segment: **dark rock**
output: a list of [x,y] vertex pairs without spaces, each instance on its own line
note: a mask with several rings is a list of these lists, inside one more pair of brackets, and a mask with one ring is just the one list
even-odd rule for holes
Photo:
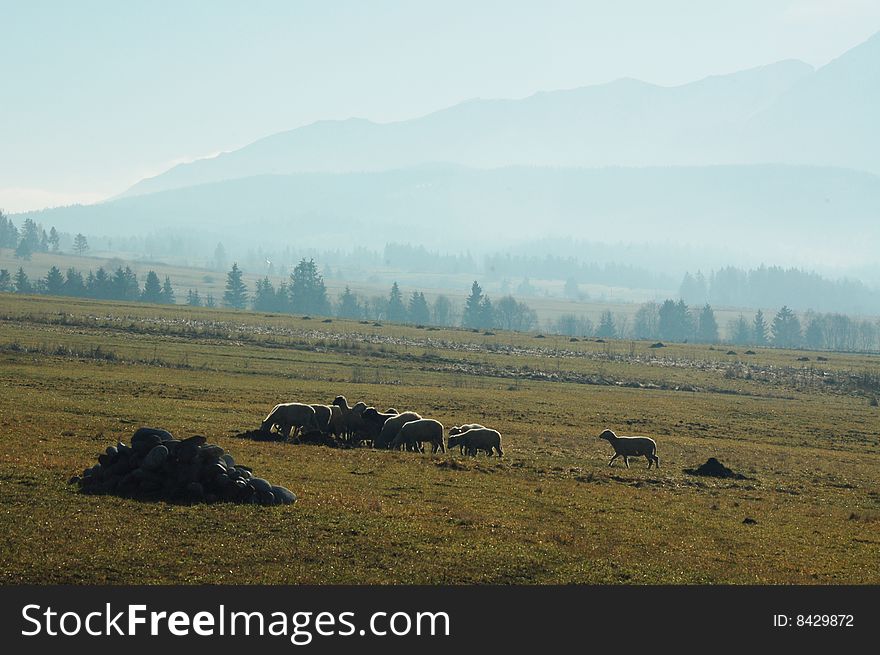
[[743,524],[750,525],[758,524],[756,520],[749,517],[747,517],[743,520]]
[[280,486],[273,486],[272,491],[276,500],[281,504],[293,504],[297,501],[296,495],[284,487]]
[[157,470],[164,464],[169,454],[168,450],[165,446],[160,444],[152,448],[144,459],[141,467],[148,470]]
[[736,473],[722,464],[716,458],[711,457],[702,465],[695,469],[684,469],[684,472],[693,475],[744,480],[748,479],[746,476]]
[[132,445],[144,438],[149,437],[154,435],[159,437],[160,441],[170,440],[173,439],[173,435],[166,430],[160,428],[144,427],[140,427],[135,433],[132,438]]
[[263,493],[270,493],[272,490],[272,486],[269,482],[264,479],[256,477],[254,477],[249,480],[250,485],[257,491]]

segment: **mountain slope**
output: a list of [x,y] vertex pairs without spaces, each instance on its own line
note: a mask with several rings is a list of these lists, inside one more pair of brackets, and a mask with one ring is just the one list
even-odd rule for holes
[[786,61],[759,68],[705,79],[678,87],[661,87],[629,79],[594,86],[537,94],[521,100],[474,100],[413,120],[384,124],[358,119],[322,122],[267,137],[239,150],[175,167],[158,176],[141,181],[122,195],[129,196],[255,175],[306,172],[387,171],[433,161],[487,168],[514,165],[581,166],[631,166],[712,164],[736,161],[738,141],[730,140],[735,128],[772,104],[775,99],[813,72],[810,66],[800,61]]
[[336,174],[317,173],[257,176],[120,199],[98,205],[52,209],[28,214],[39,222],[66,230],[113,235],[170,231],[217,236],[239,247],[280,247],[285,243],[330,248],[358,245],[381,246],[390,241],[406,241],[458,252],[484,249],[482,245],[551,236],[602,242],[669,243],[704,245],[752,253],[764,247],[771,261],[780,261],[785,253],[814,253],[824,264],[836,259],[855,263],[861,256],[874,260],[880,237],[880,177],[861,172],[831,168],[758,165],[738,166],[639,168],[536,168],[516,167],[485,170],[448,166],[425,166],[396,171]]

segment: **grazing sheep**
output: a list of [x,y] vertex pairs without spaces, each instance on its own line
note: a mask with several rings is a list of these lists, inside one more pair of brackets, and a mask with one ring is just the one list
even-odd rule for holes
[[395,415],[385,420],[379,435],[374,441],[374,448],[388,448],[405,423],[422,419],[421,415],[415,412],[403,412],[403,413]]
[[443,425],[438,421],[431,419],[418,419],[404,424],[391,442],[391,449],[397,449],[402,445],[414,447],[417,451],[422,451],[421,443],[428,442],[432,443],[432,453],[445,452],[445,448],[443,439],[444,431]]
[[295,428],[293,436],[295,439],[302,428],[315,426],[315,409],[310,405],[299,403],[285,403],[276,405],[263,422],[260,429],[264,433],[269,433],[273,426],[277,426],[285,438],[289,438],[291,428]]
[[617,436],[612,430],[606,429],[599,436],[600,439],[606,440],[611,444],[615,451],[609,462],[610,467],[618,456],[623,456],[626,467],[629,468],[628,458],[631,456],[645,456],[648,461],[648,468],[650,469],[653,463],[659,469],[659,458],[656,454],[656,442],[651,438],[640,436]]
[[345,434],[346,438],[350,439],[364,429],[364,423],[362,419],[362,414],[366,407],[365,403],[361,402],[356,403],[354,407],[349,407],[348,402],[345,396],[339,395],[334,400],[332,404],[339,407],[342,411],[345,424]]
[[339,439],[344,437],[346,430],[345,418],[342,409],[334,404],[330,406],[331,414],[328,426],[328,433]]
[[477,451],[485,451],[489,457],[493,455],[493,449],[497,451],[499,457],[503,456],[501,444],[501,436],[499,432],[495,430],[483,427],[479,427],[464,431],[450,437],[448,443],[450,449],[456,446],[464,449],[468,455],[476,456]]
[[[450,437],[462,434],[462,433],[472,429],[478,429],[486,427],[479,424],[465,424],[461,426],[454,426],[450,428],[449,433]],[[465,448],[464,444],[460,444],[460,454],[464,454]],[[451,448],[453,447],[450,442],[449,447]]]
[[312,404],[310,405],[315,411],[315,418],[317,429],[325,434],[330,432],[330,422],[332,415],[331,405]]

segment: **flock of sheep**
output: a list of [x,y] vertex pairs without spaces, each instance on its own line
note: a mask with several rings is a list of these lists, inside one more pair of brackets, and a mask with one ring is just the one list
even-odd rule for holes
[[[424,443],[430,443],[432,453],[443,452],[458,446],[461,454],[475,455],[481,451],[492,457],[494,451],[499,457],[503,455],[500,432],[476,423],[450,427],[448,442],[444,444],[444,426],[437,420],[425,418],[413,411],[398,412],[394,407],[382,412],[361,402],[349,407],[347,399],[341,395],[336,397],[331,405],[295,403],[277,404],[261,424],[261,431],[268,434],[274,427],[286,438],[297,440],[300,435],[316,432],[352,443],[367,443],[375,448],[404,449],[424,453]],[[610,443],[615,452],[608,463],[610,467],[617,457],[623,457],[625,465],[629,468],[629,457],[646,456],[649,470],[653,465],[659,466],[656,443],[648,437],[620,437],[610,430],[605,430],[598,437]]]

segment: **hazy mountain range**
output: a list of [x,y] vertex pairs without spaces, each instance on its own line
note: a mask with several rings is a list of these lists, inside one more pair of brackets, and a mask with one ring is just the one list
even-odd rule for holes
[[267,137],[235,151],[177,166],[156,177],[143,180],[113,200],[93,206],[61,208],[31,213],[39,221],[64,229],[111,233],[143,232],[168,226],[231,235],[243,244],[263,239],[307,241],[336,238],[340,246],[408,238],[444,249],[464,249],[473,239],[521,239],[551,234],[593,239],[666,240],[752,250],[760,246],[780,255],[795,253],[863,264],[876,253],[880,232],[880,41],[880,33],[820,69],[792,60],[674,87],[662,87],[630,79],[576,89],[541,93],[519,100],[473,100],[412,120],[383,124],[360,119],[321,122]]

